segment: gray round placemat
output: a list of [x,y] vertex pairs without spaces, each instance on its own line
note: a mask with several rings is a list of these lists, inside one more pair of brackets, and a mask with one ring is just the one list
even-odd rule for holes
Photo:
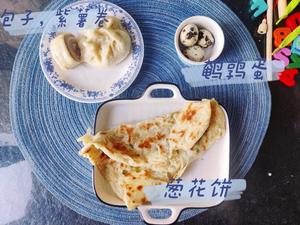
[[[92,168],[88,161],[79,157],[78,152],[81,146],[75,140],[83,134],[88,127],[92,127],[96,110],[100,104],[83,104],[72,101],[60,95],[49,85],[41,71],[38,54],[38,47],[41,35],[37,34],[27,36],[22,43],[16,57],[11,80],[10,99],[10,112],[13,130],[23,155],[31,164],[34,172],[49,191],[66,205],[77,212],[92,219],[111,224],[142,224],[138,211],[129,212],[124,208],[113,207],[102,204],[95,196],[92,185]],[[258,84],[221,86],[198,88],[191,88],[184,80],[180,71],[183,65],[177,56],[173,44],[173,38],[176,28],[183,19],[195,15],[206,15],[216,20],[224,30],[226,42],[224,51],[220,60],[241,60],[257,59],[259,55],[253,40],[245,27],[229,8],[217,0],[181,0],[175,1],[159,0],[129,0],[125,1],[112,1],[129,12],[139,25],[143,35],[145,44],[145,57],[141,72],[128,90],[122,94],[119,98],[131,98],[140,96],[149,84],[160,81],[177,83],[185,97],[198,99],[215,97],[226,109],[229,116],[231,137],[230,174],[232,178],[241,178],[248,172],[255,159],[268,126],[271,106],[270,93],[267,83]],[[189,218],[204,210],[196,209],[187,209],[180,215],[180,221]],[[50,4],[46,10],[54,10],[74,1],[57,1]]]

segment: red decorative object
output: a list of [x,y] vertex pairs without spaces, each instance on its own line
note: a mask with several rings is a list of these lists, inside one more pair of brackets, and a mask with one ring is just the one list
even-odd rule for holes
[[287,27],[279,27],[275,29],[273,33],[274,41],[274,46],[277,47],[278,47],[288,34],[291,33],[291,28]]
[[286,26],[290,28],[292,31],[297,28],[300,24],[300,12],[297,12],[293,14],[288,17],[286,21]]
[[287,69],[283,71],[284,72],[279,73],[279,80],[287,86],[290,87],[292,87],[296,85],[295,76],[298,74],[298,70],[296,69]]

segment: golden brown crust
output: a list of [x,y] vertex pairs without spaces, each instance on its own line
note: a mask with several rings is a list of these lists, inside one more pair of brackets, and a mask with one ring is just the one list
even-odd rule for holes
[[[140,205],[148,202],[145,194],[143,190],[145,186],[162,184],[168,182],[170,178],[177,178],[181,176],[191,161],[200,156],[200,154],[225,133],[225,116],[221,108],[215,100],[206,100],[201,104],[191,103],[181,111],[153,119],[152,121],[141,122],[136,124],[124,124],[114,129],[104,132],[99,132],[94,136],[90,135],[86,135],[81,138],[85,146],[80,153],[83,156],[89,158],[92,164],[97,166],[103,176],[107,179],[116,195],[124,201],[130,211]],[[187,148],[179,148],[184,145]],[[202,119],[206,116],[205,120]]]

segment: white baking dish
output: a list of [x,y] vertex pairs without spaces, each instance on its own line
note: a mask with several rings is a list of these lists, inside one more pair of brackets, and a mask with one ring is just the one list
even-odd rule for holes
[[[147,89],[141,98],[130,100],[114,100],[105,103],[98,109],[95,122],[95,133],[101,130],[106,130],[115,127],[122,123],[133,123],[153,118],[155,117],[182,109],[186,103],[191,101],[183,98],[177,86],[169,84],[154,84],[147,88]],[[226,117],[226,135],[216,142],[203,157],[193,162],[185,172],[181,178],[191,180],[195,178],[214,179],[219,178],[221,179],[228,178],[229,174],[229,127],[227,114],[225,110],[224,110]],[[208,200],[195,203],[179,205],[158,205],[160,206],[150,205],[141,206],[138,208],[144,221],[151,224],[171,224],[177,220],[182,210],[186,208],[202,208],[211,207],[220,204],[223,200],[217,199],[219,200]],[[93,181],[96,194],[101,201],[107,204],[115,206],[125,206],[122,200],[119,199],[112,191],[108,183],[101,175],[96,167],[94,167]],[[150,209],[161,209],[166,208],[172,210],[172,215],[168,218],[162,219],[152,218],[147,211]],[[167,89],[173,92],[173,96],[160,98],[150,96],[154,89]]]

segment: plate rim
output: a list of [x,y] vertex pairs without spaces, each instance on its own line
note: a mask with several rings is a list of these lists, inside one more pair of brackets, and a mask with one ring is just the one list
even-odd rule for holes
[[144,58],[144,41],[142,33],[137,23],[129,13],[125,10],[119,6],[113,3],[103,0],[85,0],[81,1],[77,1],[73,3],[67,5],[62,8],[68,8],[79,4],[98,3],[96,4],[104,3],[122,10],[125,15],[129,18],[134,25],[137,31],[137,35],[139,38],[141,50],[140,54],[136,68],[132,74],[133,74],[126,84],[111,96],[107,95],[106,97],[96,98],[84,98],[83,96],[79,97],[71,94],[55,85],[53,81],[50,77],[43,64],[44,60],[42,60],[42,47],[45,35],[46,35],[46,26],[43,31],[39,44],[39,59],[41,68],[43,72],[44,76],[48,82],[58,93],[67,98],[74,101],[82,103],[103,103],[107,101],[117,97],[129,88],[136,79],[140,72],[143,64]]
[[[178,89],[180,96],[180,100],[188,102],[200,101],[204,99],[204,98],[199,99],[195,99],[184,97],[180,88],[176,83],[166,82],[152,82],[145,88],[142,94],[138,97],[134,98],[130,98],[112,99],[105,102],[98,107],[95,113],[92,132],[94,133],[94,135],[98,132],[97,129],[97,123],[100,111],[107,104],[114,102],[131,101],[132,103],[139,100],[143,101],[144,94],[148,91],[149,88],[155,85],[165,85],[174,86]],[[96,171],[94,171],[98,169],[94,164],[92,167],[92,184],[94,193],[100,202],[112,207],[117,207],[126,208],[126,207],[125,203],[121,205],[113,204],[105,201],[98,195],[96,185]],[[226,179],[229,178],[230,162],[230,132],[229,119],[228,114],[226,109],[222,104],[218,102],[218,103],[221,107],[225,115],[226,124],[227,128],[226,129],[226,133],[224,136],[228,133],[229,138],[228,141],[228,169],[226,172]],[[203,207],[196,207],[186,206],[188,207],[184,207],[180,210],[182,211],[189,208],[193,208],[198,209]],[[161,88],[162,89],[166,89],[161,87],[157,87],[157,89]],[[205,207],[206,208],[210,208],[215,206],[208,206],[210,207]],[[218,205],[222,203],[224,200],[218,204]]]

